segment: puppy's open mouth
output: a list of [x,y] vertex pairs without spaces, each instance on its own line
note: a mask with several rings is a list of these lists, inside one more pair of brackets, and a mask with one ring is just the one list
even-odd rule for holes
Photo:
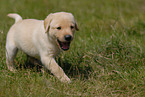
[[57,41],[59,45],[59,47],[65,51],[69,49],[70,45],[70,42],[62,42],[57,39]]

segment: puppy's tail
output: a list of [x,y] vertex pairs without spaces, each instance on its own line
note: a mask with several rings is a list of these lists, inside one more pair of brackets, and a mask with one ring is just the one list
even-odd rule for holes
[[9,17],[15,19],[15,23],[17,23],[17,22],[22,20],[22,17],[20,15],[13,13],[11,13],[7,15]]

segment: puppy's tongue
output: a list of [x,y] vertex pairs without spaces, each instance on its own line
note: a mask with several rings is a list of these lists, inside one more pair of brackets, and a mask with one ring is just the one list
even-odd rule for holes
[[62,42],[58,40],[57,41],[57,42],[60,48],[65,51],[69,49],[70,43],[71,42]]
[[64,50],[68,50],[69,48],[69,44],[71,43],[67,42],[61,42],[61,48]]

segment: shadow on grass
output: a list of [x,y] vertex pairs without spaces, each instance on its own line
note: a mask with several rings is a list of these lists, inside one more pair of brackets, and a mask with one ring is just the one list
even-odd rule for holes
[[[67,75],[71,77],[72,78],[88,79],[89,77],[89,75],[92,70],[93,69],[89,66],[85,66],[87,65],[83,64],[83,56],[79,56],[79,58],[77,58],[77,64],[72,64],[73,62],[71,60],[69,61],[68,62],[69,58],[67,59],[66,57],[66,60],[64,60],[60,57],[57,58],[57,62],[66,74]],[[29,69],[33,71],[33,72],[37,72],[39,73],[44,71],[41,71],[45,68],[44,67],[40,60],[34,59],[36,58],[31,58],[31,61],[27,56],[26,60],[22,60],[24,61],[23,64],[20,64],[16,66],[16,69],[23,70]],[[47,73],[52,74],[49,70],[45,70]],[[17,62],[16,64],[18,64]]]
[[[90,72],[92,72],[92,70],[93,70],[91,66],[86,64],[86,62],[84,62],[84,60],[83,55],[80,55],[79,57],[78,55],[76,59],[72,60],[68,60],[70,59],[68,58],[63,59],[59,57],[57,60],[58,64],[62,67],[65,73],[72,78],[78,78],[84,80],[89,78]],[[75,60],[75,62],[73,61]]]
[[41,70],[43,67],[42,63],[38,60],[34,58],[31,57],[31,61],[27,55],[26,61],[25,59],[23,63],[24,64],[20,64],[16,66],[16,70],[17,69],[23,70],[24,68],[24,70],[29,69],[35,72],[41,72]]

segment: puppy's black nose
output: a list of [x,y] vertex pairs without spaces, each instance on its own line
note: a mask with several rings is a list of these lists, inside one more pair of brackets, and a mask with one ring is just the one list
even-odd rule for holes
[[72,36],[70,35],[65,35],[64,37],[66,41],[71,41],[72,40]]

